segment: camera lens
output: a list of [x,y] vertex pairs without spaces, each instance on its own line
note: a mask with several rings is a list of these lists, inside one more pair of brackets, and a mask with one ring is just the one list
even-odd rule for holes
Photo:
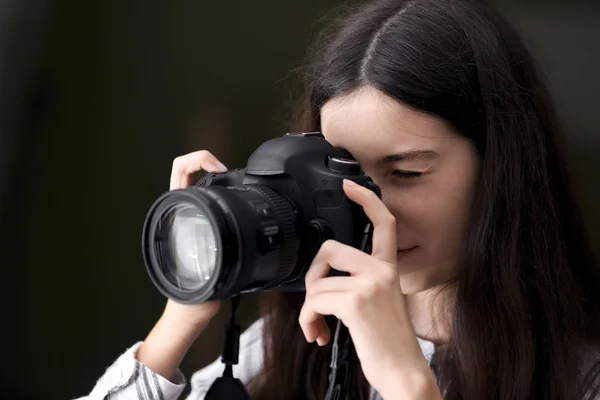
[[299,245],[296,207],[286,198],[271,188],[261,185],[242,185],[228,187],[218,186],[189,188],[169,192],[159,198],[151,208],[146,218],[143,235],[143,254],[147,270],[154,284],[165,295],[181,303],[194,304],[217,299],[227,298],[240,293],[275,287],[294,277]]
[[205,212],[200,208],[190,203],[180,203],[167,210],[163,215],[160,225],[165,233],[159,232],[159,236],[167,238],[167,243],[162,252],[162,257],[169,260],[169,262],[162,262],[163,273],[170,283],[183,290],[197,290],[203,287],[214,275],[218,253],[217,240],[214,229]]

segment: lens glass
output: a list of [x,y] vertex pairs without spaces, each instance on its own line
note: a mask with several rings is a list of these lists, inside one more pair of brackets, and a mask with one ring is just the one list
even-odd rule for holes
[[211,279],[215,272],[218,252],[215,232],[205,211],[190,203],[179,203],[167,211],[163,216],[161,223],[164,241],[161,247],[163,258],[162,266],[164,274],[172,284],[183,290],[197,290],[205,286]]

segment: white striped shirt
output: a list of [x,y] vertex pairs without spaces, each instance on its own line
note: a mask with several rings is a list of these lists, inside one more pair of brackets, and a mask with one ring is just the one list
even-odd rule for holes
[[[123,354],[107,369],[105,373],[97,382],[91,393],[78,400],[175,400],[179,398],[185,387],[186,381],[182,373],[178,369],[175,382],[171,382],[151,370],[136,360],[135,353],[143,342],[138,342]],[[233,366],[233,375],[245,384],[253,377],[261,371],[263,364],[262,334],[263,328],[263,319],[259,319],[250,326],[240,337],[240,344],[239,363]],[[224,365],[219,358],[207,366],[193,374],[191,380],[191,391],[186,400],[200,400],[204,398],[212,383],[223,374]],[[434,343],[417,338],[425,359],[430,363],[434,350]],[[371,400],[382,400],[375,390],[371,389]]]

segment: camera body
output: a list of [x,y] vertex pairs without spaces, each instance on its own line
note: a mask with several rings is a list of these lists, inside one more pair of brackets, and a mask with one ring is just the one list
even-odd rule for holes
[[[261,290],[294,291],[305,291],[304,276],[321,244],[329,238],[357,248],[365,245],[365,228],[369,221],[362,208],[347,197],[342,189],[343,179],[349,179],[372,190],[381,198],[379,187],[366,175],[348,152],[334,147],[318,132],[289,134],[266,141],[249,157],[246,167],[219,174],[209,173],[193,187],[166,193],[154,204],[147,217],[144,230],[144,256],[149,273],[157,287],[166,295],[184,303],[192,303],[230,297],[236,294]],[[161,213],[159,209],[180,201],[189,201],[192,197],[200,200],[198,207],[202,206],[218,234],[216,243],[220,248],[215,274],[219,279],[206,287],[201,296],[178,295],[176,287],[164,288],[168,280],[160,279],[159,259],[151,249]]]

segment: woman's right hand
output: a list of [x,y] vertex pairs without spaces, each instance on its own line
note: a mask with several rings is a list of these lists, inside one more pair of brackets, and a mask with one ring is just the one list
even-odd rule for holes
[[[137,352],[136,359],[158,374],[169,380],[173,379],[174,374],[193,342],[207,326],[209,321],[219,312],[221,301],[208,302],[194,305],[184,305],[169,299],[161,317]],[[173,164],[170,182],[170,190],[186,188],[193,184],[193,174],[201,170],[220,173],[228,170],[216,157],[206,150],[201,150],[175,158]]]

